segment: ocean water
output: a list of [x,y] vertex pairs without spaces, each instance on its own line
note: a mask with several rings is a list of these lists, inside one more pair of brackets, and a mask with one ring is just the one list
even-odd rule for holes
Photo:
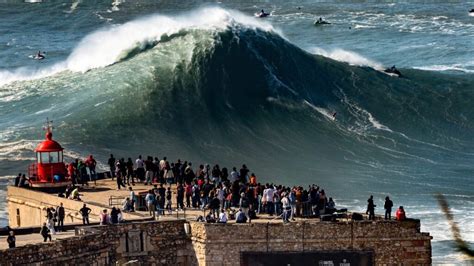
[[[383,199],[389,194],[396,206],[403,205],[409,217],[421,219],[423,229],[433,236],[433,264],[467,264],[467,259],[455,251],[448,225],[434,198],[435,192],[446,195],[464,238],[474,246],[474,142],[472,137],[474,132],[474,17],[468,14],[474,3],[460,2],[411,3],[392,1],[388,3],[334,3],[311,1],[260,2],[138,1],[91,2],[87,1],[1,1],[0,9],[0,226],[6,225],[5,187],[9,179],[25,169],[34,158],[33,148],[43,139],[42,125],[47,116],[54,121],[54,136],[65,148],[68,159],[93,154],[104,164],[110,152],[119,157],[135,157],[141,154],[220,164],[230,167],[245,163],[256,173],[260,181],[272,181],[288,185],[317,183],[326,189],[340,207],[344,206],[356,211],[364,211],[369,194],[375,196],[378,213],[383,214]],[[396,64],[404,76],[400,79],[383,73],[383,69]],[[262,20],[253,15],[262,8],[272,15]],[[33,60],[33,55],[39,50],[45,52],[46,60]],[[331,25],[314,26],[313,22],[321,16]],[[330,117],[337,111],[336,121]]]

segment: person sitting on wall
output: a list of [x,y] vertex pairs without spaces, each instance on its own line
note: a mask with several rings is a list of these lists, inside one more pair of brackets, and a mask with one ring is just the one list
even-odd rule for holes
[[216,223],[216,220],[213,216],[211,212],[209,212],[206,216],[206,222],[209,223]]
[[332,198],[331,196],[329,199],[329,200],[326,205],[326,209],[325,213],[328,214],[332,214],[336,211],[336,207],[335,203]]
[[205,222],[204,217],[201,215],[199,215],[196,220],[198,222]]
[[236,223],[245,223],[247,222],[247,218],[245,214],[242,210],[243,209],[239,209],[239,210],[236,215]]
[[130,198],[127,197],[122,203],[122,209],[124,212],[128,212],[132,210]]
[[20,187],[27,187],[29,186],[28,181],[28,179],[25,174],[23,174],[20,179],[19,186]]
[[219,216],[219,218],[218,222],[221,223],[225,223],[223,224],[227,223],[228,217],[227,219],[227,215],[224,209],[221,209]]
[[403,206],[400,206],[396,213],[396,218],[399,222],[400,221],[406,220],[406,216]]

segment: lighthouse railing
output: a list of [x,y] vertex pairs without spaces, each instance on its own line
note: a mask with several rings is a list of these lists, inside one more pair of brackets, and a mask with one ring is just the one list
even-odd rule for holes
[[37,181],[38,177],[37,172],[37,163],[33,163],[28,166],[28,176],[31,182],[32,181]]

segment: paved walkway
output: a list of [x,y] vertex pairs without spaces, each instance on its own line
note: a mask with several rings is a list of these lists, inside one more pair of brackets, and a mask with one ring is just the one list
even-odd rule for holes
[[[111,196],[125,198],[131,194],[128,188],[117,189],[116,181],[112,181],[111,179],[107,179],[103,180],[98,180],[95,186],[92,181],[88,183],[91,185],[81,188],[80,192],[82,201],[90,205],[102,206],[105,209],[112,209],[109,205],[109,199]],[[198,209],[188,208],[185,212],[181,211],[178,212],[174,211],[170,214],[167,210],[166,215],[155,218],[158,220],[173,220],[177,218],[181,219],[185,218],[189,220],[196,220],[198,216],[208,214],[202,210]],[[39,243],[43,242],[43,237],[38,233],[25,235],[17,235],[16,240],[17,246],[21,246],[29,244]],[[281,218],[264,214],[259,214],[257,219],[250,221],[253,223],[281,223],[282,219]],[[133,188],[136,194],[140,192],[145,192],[154,187],[151,185],[145,185],[141,183],[137,183]],[[147,219],[151,217],[148,211],[138,211],[132,214],[134,220]],[[75,232],[72,229],[66,232],[60,232],[53,236],[53,240],[74,236]],[[0,236],[0,249],[4,249],[8,247],[6,240],[7,236]],[[173,208],[176,208],[176,185],[172,185],[173,197]],[[312,219],[296,218],[296,222],[304,220],[318,223],[319,219]],[[91,217],[91,222],[99,222],[92,219]],[[235,223],[231,219],[228,223]],[[121,205],[115,206],[121,208]]]
[[[38,233],[34,233],[36,234],[21,235],[17,235],[16,238],[16,247],[23,246],[28,244],[32,244],[39,243],[43,242],[43,237]],[[52,235],[52,237],[53,241],[59,239],[70,237],[75,235],[75,234],[74,230],[70,230],[66,232],[59,232],[55,235]],[[6,240],[8,236],[0,236],[0,249],[6,249],[8,248],[8,244]]]

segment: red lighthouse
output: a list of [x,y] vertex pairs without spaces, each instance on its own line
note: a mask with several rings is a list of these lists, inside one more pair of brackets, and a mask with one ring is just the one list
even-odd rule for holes
[[52,121],[47,120],[45,127],[46,133],[46,139],[38,145],[35,150],[36,154],[36,162],[30,165],[29,170],[29,180],[30,186],[36,188],[51,189],[64,187],[71,184],[71,180],[67,173],[66,167],[63,161],[63,148],[59,143],[52,139]]

